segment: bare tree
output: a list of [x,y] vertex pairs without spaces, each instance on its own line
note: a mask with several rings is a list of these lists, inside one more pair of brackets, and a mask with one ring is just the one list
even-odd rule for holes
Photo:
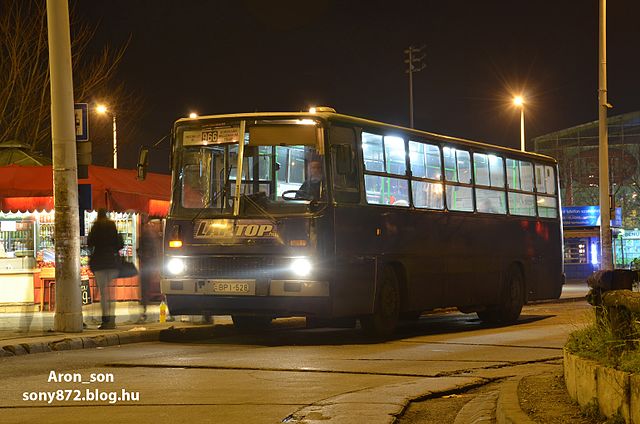
[[[51,152],[50,119],[50,99],[46,10],[45,1],[1,0],[0,5],[0,141],[17,140],[29,146],[33,150],[47,153]],[[128,42],[117,48],[106,45],[99,54],[91,56],[87,52],[87,48],[95,34],[96,27],[78,21],[72,10],[71,17],[71,36],[74,86],[74,97],[77,102],[87,102],[100,93],[108,93],[111,104],[125,103],[126,91],[123,84],[115,81],[116,70],[126,50]],[[142,109],[139,101],[127,102],[128,108]]]

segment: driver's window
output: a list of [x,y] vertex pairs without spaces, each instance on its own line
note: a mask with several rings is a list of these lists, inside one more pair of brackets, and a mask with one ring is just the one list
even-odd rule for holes
[[[333,126],[330,131],[331,163],[332,179],[333,183],[334,197],[337,202],[348,203],[359,203],[360,199],[359,184],[356,155],[357,154],[356,143],[356,135],[353,128]],[[349,154],[351,157],[344,157]]]

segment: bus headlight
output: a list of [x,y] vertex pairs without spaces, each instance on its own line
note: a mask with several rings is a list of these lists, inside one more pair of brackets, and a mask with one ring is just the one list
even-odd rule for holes
[[298,276],[302,277],[306,277],[311,273],[312,269],[312,264],[308,259],[304,258],[296,258],[291,262],[290,267],[291,271]]
[[183,260],[179,258],[172,258],[167,262],[167,268],[168,272],[174,275],[177,275],[182,273],[185,269],[185,264]]

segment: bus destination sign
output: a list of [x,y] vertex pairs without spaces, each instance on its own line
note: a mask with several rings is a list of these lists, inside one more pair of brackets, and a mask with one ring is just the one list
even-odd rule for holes
[[237,143],[240,137],[240,133],[239,126],[229,126],[206,127],[195,130],[185,130],[183,136],[183,146],[220,144],[233,143]]

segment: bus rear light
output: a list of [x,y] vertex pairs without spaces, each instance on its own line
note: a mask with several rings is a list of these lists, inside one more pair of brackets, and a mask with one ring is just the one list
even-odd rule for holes
[[178,248],[182,247],[183,244],[181,240],[170,240],[169,243],[169,247],[172,248]]
[[307,240],[303,240],[290,240],[289,244],[293,247],[306,247],[307,245]]

